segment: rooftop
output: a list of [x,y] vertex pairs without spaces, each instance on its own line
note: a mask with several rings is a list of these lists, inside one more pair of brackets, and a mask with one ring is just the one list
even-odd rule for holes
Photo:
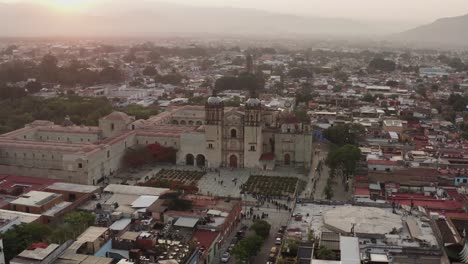
[[93,242],[97,240],[97,239],[108,231],[108,228],[102,227],[90,226],[75,240],[78,242]]
[[59,182],[57,182],[47,187],[47,190],[66,191],[70,192],[83,193],[92,193],[96,191],[100,188],[99,186],[85,185],[69,183]]
[[13,211],[0,209],[0,219],[7,220],[12,220],[18,217],[21,223],[25,223],[25,224],[34,222],[38,220],[41,216],[42,215]]
[[39,207],[61,196],[61,195],[53,193],[38,191],[31,191],[25,194],[24,194],[19,198],[11,202],[12,204],[23,205],[28,206]]
[[46,247],[38,247],[31,249],[27,249],[20,253],[17,257],[22,258],[28,259],[41,261],[43,260],[59,247],[59,245],[57,244],[51,244]]
[[382,235],[390,233],[393,229],[400,230],[402,229],[402,221],[399,215],[394,214],[390,211],[387,211],[379,208],[351,206],[341,206],[328,211],[324,215],[324,224],[329,228],[337,232],[344,233],[350,233],[353,226],[355,233],[366,236],[367,235]]
[[140,186],[120,185],[117,184],[109,184],[104,190],[104,192],[108,192],[116,194],[120,194],[139,195],[148,195],[159,196],[169,191],[171,189],[163,188],[144,187]]

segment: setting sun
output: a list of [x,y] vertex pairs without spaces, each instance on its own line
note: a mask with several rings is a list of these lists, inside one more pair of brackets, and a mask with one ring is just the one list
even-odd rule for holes
[[55,8],[66,11],[70,11],[84,8],[85,6],[86,0],[51,0],[52,4]]

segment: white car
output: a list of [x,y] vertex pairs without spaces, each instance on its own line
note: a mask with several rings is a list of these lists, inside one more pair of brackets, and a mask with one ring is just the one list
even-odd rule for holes
[[281,245],[282,241],[282,239],[280,238],[276,238],[275,241],[275,245]]
[[228,262],[230,258],[230,254],[227,252],[226,252],[222,255],[221,259],[222,263],[226,263]]

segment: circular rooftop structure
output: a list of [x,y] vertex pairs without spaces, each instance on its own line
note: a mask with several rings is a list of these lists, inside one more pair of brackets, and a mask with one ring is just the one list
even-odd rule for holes
[[246,106],[251,107],[256,107],[260,105],[261,103],[261,101],[259,99],[255,98],[249,98],[246,102]]
[[394,214],[390,211],[384,210],[379,208],[351,206],[342,206],[328,211],[324,215],[323,220],[326,227],[336,232],[346,233],[350,233],[353,225],[354,225],[354,232],[365,237],[380,237],[390,233],[394,228],[399,231],[403,228],[403,224],[399,215]]
[[209,96],[207,103],[210,105],[217,105],[221,104],[223,100],[218,96],[211,96],[210,98]]

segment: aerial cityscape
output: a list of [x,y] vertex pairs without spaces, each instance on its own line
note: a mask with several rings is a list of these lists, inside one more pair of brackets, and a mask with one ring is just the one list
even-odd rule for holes
[[325,1],[205,0],[0,0],[0,264],[352,264],[433,264],[468,263],[468,2],[464,0]]

